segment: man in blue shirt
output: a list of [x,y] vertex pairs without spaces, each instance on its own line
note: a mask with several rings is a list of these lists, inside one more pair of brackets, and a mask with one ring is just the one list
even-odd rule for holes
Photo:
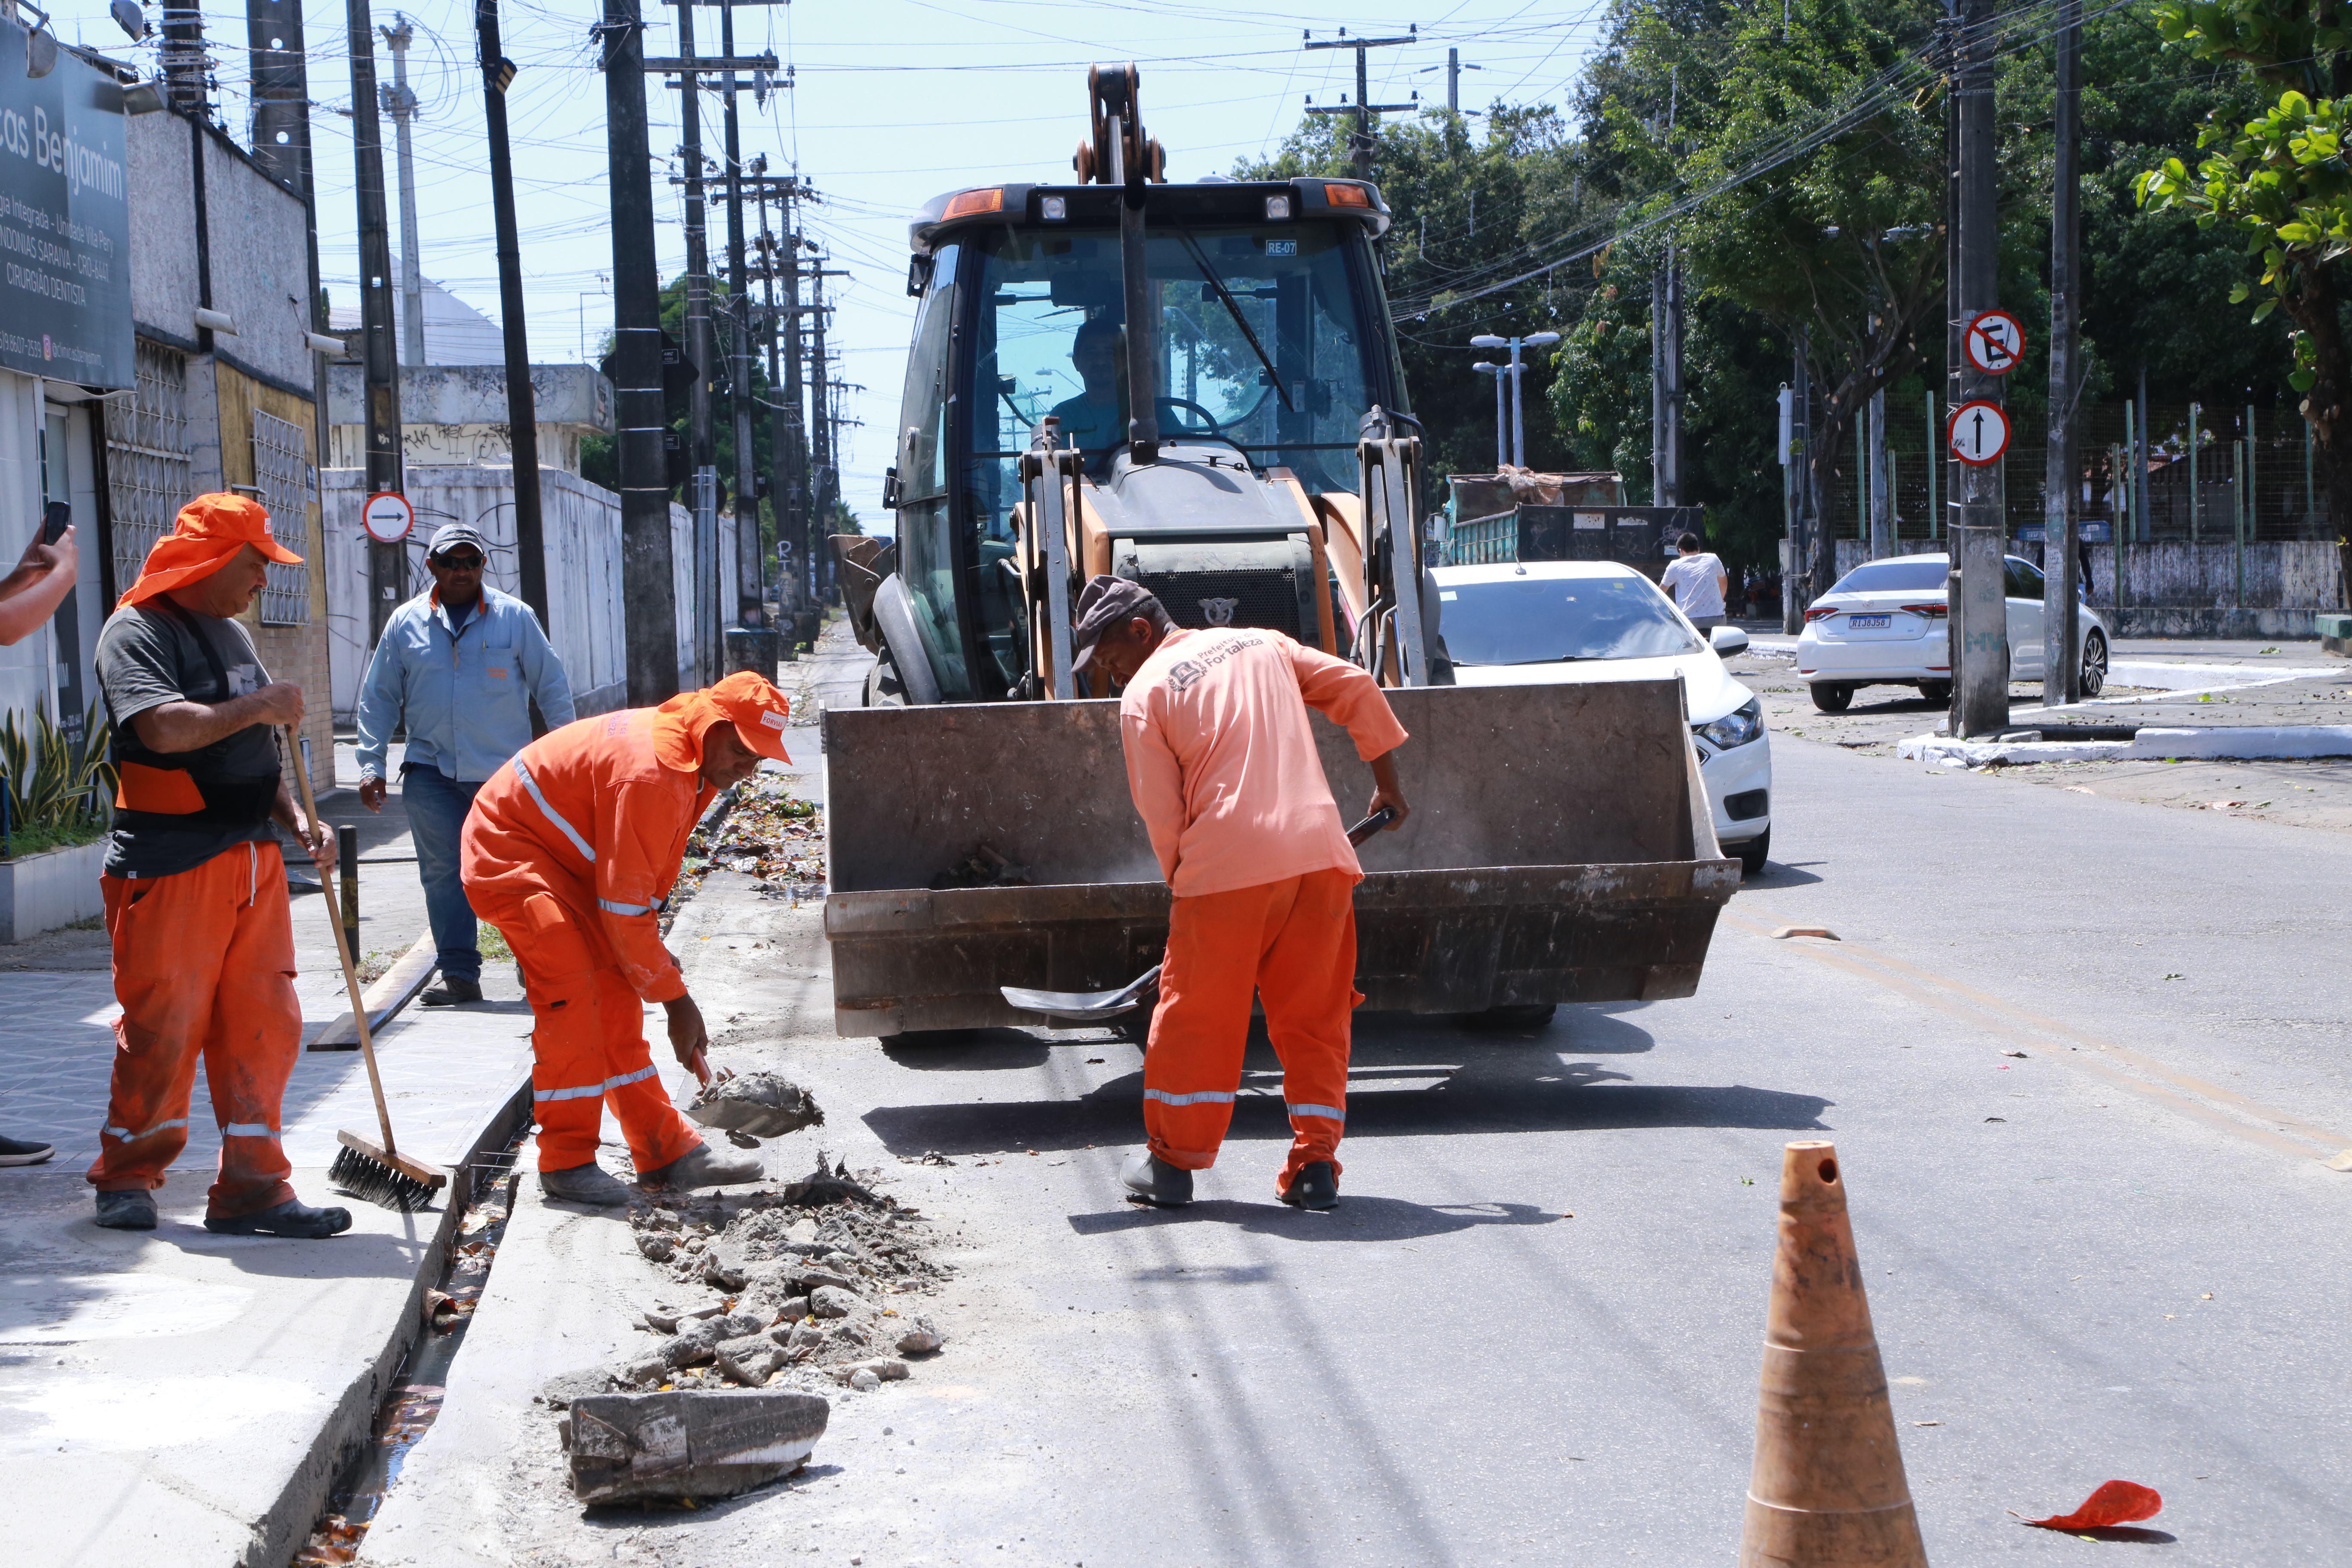
[[402,771],[402,797],[411,826],[443,983],[423,997],[426,1006],[480,1001],[478,922],[459,880],[459,844],[461,828],[478,786],[533,740],[529,704],[534,697],[550,729],[571,723],[575,716],[564,668],[528,605],[483,583],[488,541],[469,525],[452,522],[435,532],[425,560],[436,586],[400,606],[388,620],[360,694],[357,719],[362,802],[378,812],[384,798],[387,742],[404,723],[408,736]]

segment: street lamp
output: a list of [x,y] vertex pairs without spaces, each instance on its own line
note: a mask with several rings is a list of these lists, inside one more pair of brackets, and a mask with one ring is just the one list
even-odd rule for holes
[[1472,365],[1475,372],[1494,376],[1496,388],[1496,433],[1498,471],[1507,465],[1509,455],[1506,405],[1506,366],[1483,361]]
[[1526,367],[1521,362],[1521,349],[1556,344],[1561,340],[1559,332],[1547,331],[1507,338],[1492,334],[1481,334],[1470,340],[1471,346],[1487,349],[1508,349],[1511,356],[1507,365],[1489,367],[1482,364],[1479,369],[1492,369],[1497,375],[1498,423],[1498,453],[1502,447],[1502,376],[1507,374],[1510,383],[1510,433],[1509,450],[1511,466],[1524,466],[1524,421],[1521,380]]

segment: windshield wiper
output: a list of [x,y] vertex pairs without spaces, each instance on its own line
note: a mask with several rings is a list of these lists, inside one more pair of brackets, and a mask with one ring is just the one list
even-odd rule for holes
[[1177,232],[1202,275],[1226,310],[1257,358],[1286,410],[1295,414],[1297,410],[1273,363],[1226,285],[1215,270],[1189,230],[1180,226]]

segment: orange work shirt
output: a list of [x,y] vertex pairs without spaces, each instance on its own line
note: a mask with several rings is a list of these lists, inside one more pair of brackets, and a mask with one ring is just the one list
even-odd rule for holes
[[679,872],[689,833],[716,792],[705,786],[694,760],[699,752],[682,715],[638,708],[582,720],[552,731],[523,750],[481,785],[467,818],[462,840],[462,875],[467,884],[506,884],[520,895],[546,890],[570,909],[584,931],[599,934],[630,985],[647,1002],[666,1002],[686,994],[682,974],[659,938],[659,912]]
[[1190,898],[1274,882],[1328,868],[1362,876],[1319,760],[1307,710],[1311,706],[1348,730],[1364,761],[1384,755],[1408,738],[1374,679],[1362,668],[1268,629],[1173,630],[1141,667],[1121,698],[1122,738],[1131,792],[1172,893]]

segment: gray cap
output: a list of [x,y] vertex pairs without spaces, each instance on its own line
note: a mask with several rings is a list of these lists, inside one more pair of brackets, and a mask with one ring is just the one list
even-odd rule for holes
[[1086,668],[1101,637],[1113,626],[1123,626],[1135,617],[1152,619],[1151,610],[1160,608],[1156,596],[1134,580],[1108,575],[1097,575],[1085,585],[1076,606],[1072,638],[1074,671]]
[[490,552],[489,543],[480,531],[471,525],[461,522],[450,522],[442,526],[432,535],[426,552],[428,559],[436,558],[460,545],[470,545],[481,552],[486,562]]

